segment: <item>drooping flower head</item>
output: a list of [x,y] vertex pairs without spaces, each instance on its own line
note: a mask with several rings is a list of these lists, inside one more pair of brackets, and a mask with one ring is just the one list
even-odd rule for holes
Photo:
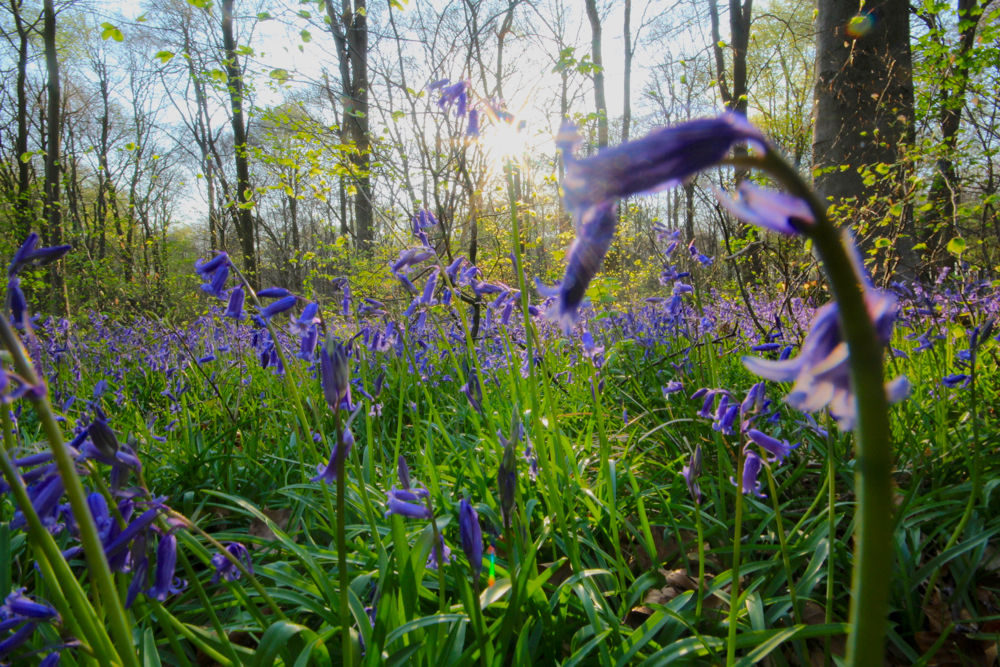
[[769,462],[777,463],[780,465],[793,449],[797,448],[801,443],[790,445],[787,440],[781,441],[756,429],[748,429],[747,434],[753,442],[761,447],[771,455]]
[[[837,302],[829,302],[818,310],[797,357],[775,361],[752,357],[743,357],[744,365],[753,373],[768,380],[779,382],[793,382],[792,391],[783,399],[791,406],[805,412],[815,412],[826,406],[844,431],[853,428],[857,410],[856,402],[850,380],[848,349],[841,330]],[[888,345],[897,314],[896,298],[890,293],[876,289],[865,284],[865,302],[877,334],[883,345]],[[898,402],[909,394],[909,384],[905,377],[900,376],[886,385],[889,402]],[[850,239],[845,240],[855,257],[856,252]],[[864,275],[863,270],[856,266],[860,276]]]
[[37,247],[39,237],[37,233],[31,232],[14,255],[8,269],[8,276],[13,277],[20,273],[24,268],[31,266],[39,266],[51,263],[61,258],[73,248],[69,245],[61,245],[41,248]]
[[[763,484],[758,478],[763,466],[762,460],[754,451],[744,448],[743,468],[741,478],[741,490],[743,494],[752,494],[759,498],[767,498],[761,491]],[[736,486],[736,481],[730,476],[730,482]]]
[[735,144],[748,141],[763,146],[766,142],[762,134],[741,116],[726,114],[716,118],[696,120],[657,130],[640,139],[602,150],[592,157],[579,159],[573,153],[581,139],[573,126],[564,126],[557,139],[566,165],[566,175],[563,182],[564,200],[574,219],[577,235],[569,254],[566,274],[557,291],[559,298],[554,316],[564,329],[571,327],[578,317],[578,309],[587,287],[606,255],[617,226],[617,201],[621,198],[674,186],[703,169],[719,163]]
[[328,334],[325,342],[320,351],[320,379],[325,399],[330,408],[335,411],[339,409],[343,400],[351,404],[351,394],[349,378],[349,365],[347,353],[343,344],[335,339],[332,334]]
[[695,503],[701,504],[703,497],[698,480],[702,472],[702,452],[701,447],[699,444],[692,455],[688,464],[682,468],[682,475],[684,478],[690,494]]
[[220,553],[213,555],[211,561],[216,570],[211,581],[216,584],[220,579],[231,582],[240,578],[242,573],[231,559],[235,559],[242,563],[249,573],[253,573],[252,561],[249,550],[242,544],[238,542],[230,542],[225,549],[232,558]]
[[313,482],[322,481],[330,485],[337,480],[337,464],[339,459],[348,457],[355,442],[355,439],[352,431],[349,426],[344,426],[340,439],[343,445],[343,450],[341,450],[340,443],[334,443],[328,462],[325,466],[321,464],[317,466],[317,475],[309,480]]
[[483,546],[482,533],[477,511],[464,497],[460,502],[459,513],[459,525],[462,548],[472,567],[477,579],[482,571]]

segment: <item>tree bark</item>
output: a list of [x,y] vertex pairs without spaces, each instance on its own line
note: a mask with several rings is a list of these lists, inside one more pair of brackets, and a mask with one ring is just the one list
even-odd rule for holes
[[15,224],[19,240],[26,238],[31,231],[32,223],[32,208],[30,194],[30,163],[23,158],[28,151],[28,119],[27,76],[29,33],[32,26],[26,25],[20,11],[23,6],[23,0],[11,0],[11,7],[18,39],[18,53],[16,83],[17,129],[15,143],[14,158],[17,164],[17,175],[15,201]]
[[608,146],[608,120],[604,81],[604,76],[602,52],[602,31],[600,19],[596,5],[596,0],[586,0],[586,9],[591,28],[592,35],[591,48],[594,71],[593,77],[596,109],[598,125],[598,147],[604,147]]
[[[858,209],[851,214],[858,223],[859,240],[863,251],[870,247],[875,235],[891,237],[904,265],[904,276],[913,270],[913,233],[912,214],[903,213],[888,229],[878,230],[873,225],[888,220],[888,206],[893,195],[901,199],[907,171],[901,160],[901,149],[912,143],[914,115],[912,68],[910,48],[909,5],[905,0],[884,0],[869,7],[860,15],[858,2],[820,2],[817,16],[817,76],[815,88],[814,163],[814,184],[819,196],[837,206],[855,198]],[[864,178],[877,165],[889,165],[887,178]]]
[[625,52],[624,57],[622,137],[622,143],[629,141],[631,120],[631,81],[633,53],[631,26],[631,0],[624,0],[624,22],[623,31]]
[[234,147],[237,176],[237,184],[234,202],[236,208],[237,230],[240,240],[244,265],[243,270],[251,285],[258,286],[258,266],[255,242],[254,218],[252,209],[254,204],[249,174],[246,125],[244,114],[244,94],[242,74],[236,52],[236,47],[233,32],[233,0],[222,0],[222,31],[228,89],[232,109],[231,122],[234,139]]
[[[59,245],[63,243],[60,191],[61,164],[60,160],[61,142],[60,105],[61,99],[60,76],[56,45],[56,20],[53,0],[44,0],[43,38],[48,79],[47,84],[47,105],[46,110],[48,138],[46,144],[45,173],[45,216],[47,223],[44,236],[46,245]],[[53,289],[53,305],[58,304],[61,297],[64,314],[68,317],[69,313],[68,295],[61,267],[62,262],[55,262],[50,271]]]
[[337,48],[342,87],[343,125],[341,134],[355,146],[351,158],[357,192],[354,197],[355,230],[357,247],[365,253],[371,252],[374,237],[374,223],[371,176],[371,147],[369,129],[367,8],[365,0],[354,0],[353,9],[350,0],[342,0],[340,17],[336,12],[331,0],[324,1],[329,21],[330,30]]

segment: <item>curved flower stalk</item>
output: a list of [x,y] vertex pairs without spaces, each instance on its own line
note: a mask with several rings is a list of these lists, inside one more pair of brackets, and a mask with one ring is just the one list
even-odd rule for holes
[[[787,193],[772,192],[749,185],[742,186],[739,201],[723,197],[723,204],[738,216],[750,222],[781,233],[803,235],[811,240],[827,274],[836,301],[820,313],[798,358],[775,365],[748,362],[752,370],[759,370],[768,378],[796,383],[787,400],[811,411],[828,405],[842,426],[854,428],[857,435],[857,491],[859,514],[856,524],[856,556],[851,601],[848,664],[880,665],[884,648],[889,579],[884,574],[891,569],[891,455],[888,401],[905,396],[906,379],[883,385],[882,365],[883,347],[890,334],[895,315],[894,301],[870,287],[851,244],[826,215],[826,203],[819,200],[802,177],[770,146],[762,134],[741,116],[727,113],[717,118],[696,120],[652,132],[645,137],[580,160],[571,152],[580,139],[572,127],[564,128],[559,137],[567,167],[563,188],[566,205],[573,215],[577,231],[553,317],[566,329],[574,324],[585,291],[607,252],[615,225],[614,207],[620,198],[673,186],[705,168],[729,163],[766,171],[787,189]],[[727,159],[731,147],[746,142],[758,150],[747,158]]]

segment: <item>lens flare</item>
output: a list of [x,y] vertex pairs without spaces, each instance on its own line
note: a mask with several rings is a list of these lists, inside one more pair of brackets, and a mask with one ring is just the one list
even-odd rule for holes
[[873,28],[875,24],[875,18],[873,14],[869,12],[863,12],[851,18],[847,25],[846,32],[848,36],[854,39],[858,39],[863,37],[869,33]]

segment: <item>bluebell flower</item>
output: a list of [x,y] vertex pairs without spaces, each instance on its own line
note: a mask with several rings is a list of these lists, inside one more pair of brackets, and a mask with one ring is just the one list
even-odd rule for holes
[[147,582],[148,574],[148,558],[145,554],[145,540],[143,540],[143,545],[141,549],[136,551],[138,555],[134,560],[132,567],[132,579],[126,591],[125,608],[129,609],[137,598],[139,593],[143,590]]
[[[59,502],[63,495],[65,489],[62,478],[58,473],[54,473],[35,484],[28,487],[27,491],[33,507],[40,520],[47,530],[54,534],[60,533],[64,526],[59,523],[59,514],[60,506]],[[26,525],[26,519],[21,511],[17,509],[9,525],[13,529],[20,529]]]
[[[744,494],[752,494],[759,498],[767,498],[761,491],[763,483],[758,480],[763,464],[762,460],[757,454],[750,450],[744,448],[743,468],[741,478],[741,489]],[[736,486],[736,481],[730,476],[730,482]]]
[[408,465],[405,458],[402,454],[398,456],[397,465],[397,477],[401,488],[409,490],[411,487],[411,482]]
[[670,395],[676,393],[684,391],[684,387],[683,383],[676,381],[670,381],[664,386],[660,388],[663,394],[665,399],[668,399]]
[[572,212],[578,228],[595,214],[593,210],[621,198],[674,186],[700,171],[717,164],[726,157],[735,144],[748,141],[760,145],[767,145],[764,136],[741,116],[734,114],[725,114],[716,118],[700,119],[656,130],[642,138],[614,147],[606,148],[589,158],[577,159],[572,152],[581,140],[573,127],[563,127],[557,142],[562,150],[566,166],[566,174],[563,185],[567,209]]
[[27,620],[38,621],[59,620],[59,616],[55,609],[48,605],[36,601],[25,595],[26,588],[22,587],[11,591],[0,608],[0,617],[5,623],[13,620],[22,621]]
[[790,445],[787,440],[781,441],[756,429],[748,429],[747,434],[752,441],[764,449],[771,455],[769,461],[780,465],[793,449],[799,447],[801,443]]
[[809,206],[801,199],[781,192],[765,190],[746,180],[738,186],[739,199],[734,199],[720,191],[716,191],[716,196],[719,201],[734,217],[757,226],[788,235],[802,234],[815,221]]
[[18,274],[25,268],[29,266],[41,266],[58,260],[73,248],[69,245],[63,245],[41,248],[37,247],[39,237],[37,233],[31,232],[14,255],[8,269],[8,276],[12,277]]
[[459,511],[459,525],[462,548],[472,567],[477,579],[482,571],[483,546],[482,533],[478,515],[475,509],[464,497],[460,502]]
[[[34,633],[38,623],[30,622],[24,622],[8,637],[0,642],[0,659],[4,659],[14,650],[26,642]],[[10,627],[16,627],[16,623]]]
[[968,386],[971,381],[971,375],[963,373],[957,373],[944,376],[942,383],[949,388],[964,387]]
[[448,81],[444,79],[444,83],[438,86],[442,92],[438,104],[441,109],[447,110],[455,105],[456,116],[464,116],[467,111],[469,82],[464,80],[447,86]]
[[207,282],[201,285],[201,289],[207,293],[221,300],[226,300],[227,298],[225,287],[230,271],[228,263],[222,263],[210,276]]
[[328,334],[325,342],[320,351],[320,378],[324,396],[329,407],[335,411],[339,409],[343,401],[351,404],[351,391],[349,379],[349,363],[346,350],[342,343],[336,340],[332,334]]
[[313,324],[302,337],[300,341],[300,350],[298,354],[299,358],[309,362],[313,361],[315,350],[318,343],[319,331],[317,326]]
[[[241,572],[233,562],[232,559],[220,553],[212,555],[211,562],[216,569],[211,582],[216,584],[221,579],[229,582],[237,580],[241,577]],[[226,547],[226,551],[234,558],[243,564],[249,573],[253,574],[252,560],[249,551],[246,546],[238,542],[231,542]]]
[[11,314],[11,322],[17,329],[23,329],[26,321],[26,315],[28,307],[26,298],[20,286],[20,280],[18,276],[13,276],[8,279],[7,293],[6,295],[7,307]]
[[467,379],[465,384],[460,389],[467,398],[470,404],[479,414],[483,414],[482,403],[483,394],[478,375],[474,366],[471,367],[463,362]]
[[180,592],[187,583],[174,577],[177,559],[177,539],[175,533],[171,532],[160,536],[157,552],[156,568],[154,578],[154,585],[146,592],[149,597],[162,602],[170,595]]
[[504,529],[510,528],[513,509],[515,505],[515,499],[517,484],[517,459],[515,451],[515,445],[516,435],[512,435],[512,439],[505,443],[502,457],[497,474],[497,490]]
[[761,381],[754,384],[747,393],[740,407],[741,418],[745,418],[748,415],[761,410],[763,406],[765,398],[765,382]]
[[[317,466],[317,475],[309,480],[313,482],[322,481],[330,485],[337,480],[337,463],[340,456],[340,447],[338,443],[334,443],[328,462],[325,466],[321,464]],[[355,442],[353,434],[349,426],[344,426],[341,438],[344,446],[343,457],[346,461]]]
[[439,544],[437,548],[432,548],[430,552],[426,563],[426,567],[433,570],[437,570],[441,564],[445,564],[449,563],[453,560],[452,551],[445,541],[443,535],[439,535]]
[[302,312],[298,318],[292,317],[290,328],[292,334],[301,338],[309,334],[310,330],[314,328],[319,321],[318,314],[318,304],[314,302],[310,302],[304,307]]
[[577,236],[568,253],[567,269],[563,279],[556,288],[547,288],[540,290],[543,296],[557,296],[551,316],[567,334],[579,317],[579,308],[583,301],[588,285],[600,267],[613,239],[617,224],[617,208],[615,204],[607,203],[589,210],[588,217],[582,220],[578,227]]
[[260,311],[258,320],[265,322],[275,315],[291,310],[297,304],[297,297],[290,295],[279,299],[269,304]]
[[[841,428],[847,430],[852,429],[856,416],[856,404],[850,382],[847,345],[841,332],[837,304],[831,301],[818,310],[798,356],[792,359],[774,361],[750,357],[743,357],[744,365],[753,373],[768,380],[779,382],[795,382],[792,390],[784,399],[793,408],[808,412],[815,412],[827,406]],[[889,341],[897,312],[895,297],[887,292],[867,288],[865,298],[868,310],[880,340],[886,345]],[[889,402],[901,401],[909,393],[909,382],[902,375],[886,385]]]
[[431,272],[426,281],[422,295],[419,299],[420,304],[427,306],[434,305],[433,295],[437,284],[439,269],[434,268]]
[[285,298],[293,295],[290,291],[281,287],[270,287],[259,290],[257,293],[258,298],[277,299]]
[[430,494],[426,489],[416,489],[412,490],[400,489],[393,489],[388,492],[386,505],[387,509],[384,516],[398,515],[406,517],[428,520],[433,518],[432,509],[422,500]]
[[682,468],[682,474],[690,494],[696,504],[701,504],[703,497],[698,480],[702,472],[702,452],[701,447],[699,444],[691,457],[688,464]]
[[391,271],[397,278],[401,277],[400,272],[433,256],[433,251],[425,248],[411,248],[402,251],[397,259],[390,267]]
[[207,280],[213,273],[221,267],[229,264],[229,258],[227,253],[223,252],[218,252],[215,256],[208,260],[196,260],[195,265],[195,270],[202,278]]

